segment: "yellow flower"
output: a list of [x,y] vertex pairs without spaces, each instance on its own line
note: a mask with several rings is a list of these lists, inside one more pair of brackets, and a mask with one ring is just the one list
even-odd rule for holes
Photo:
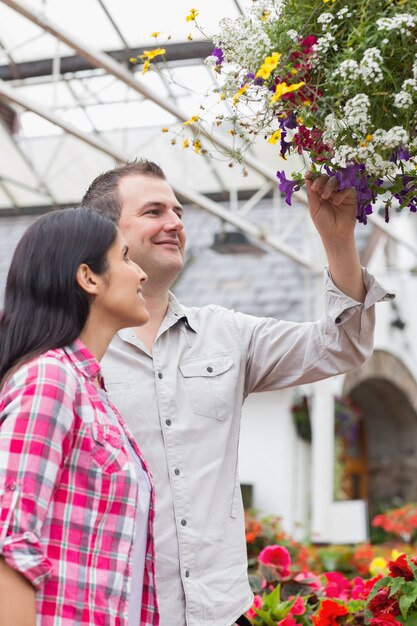
[[272,72],[277,66],[282,55],[281,53],[275,52],[271,56],[267,56],[255,76],[255,78],[262,78],[265,80],[267,80]]
[[276,85],[275,93],[270,100],[270,104],[277,102],[282,96],[286,94],[297,90],[301,87],[305,85],[305,82],[301,82],[294,84],[288,85],[285,81]]
[[[324,3],[328,3],[330,0],[323,0]],[[332,2],[333,3],[337,0],[331,0]]]
[[154,31],[150,36],[154,38],[157,38],[160,33],[160,31]]
[[294,68],[291,70],[291,74],[295,75],[298,74],[298,70],[295,68]]
[[241,96],[243,95],[248,88],[249,87],[249,83],[245,83],[238,91],[233,97],[233,105],[236,105]]
[[299,117],[296,118],[296,120],[297,124],[302,125],[303,125],[304,120],[303,119],[303,118],[299,116]]
[[373,137],[371,134],[368,134],[365,139],[368,142],[372,141]]
[[196,138],[193,142],[193,146],[196,154],[198,154],[201,148],[201,141],[197,139]]
[[166,50],[162,48],[157,48],[155,49],[150,51],[146,50],[143,51],[142,55],[140,55],[140,59],[144,60],[145,61],[142,72],[142,75],[146,73],[149,69],[150,65],[150,61],[156,57],[157,56],[166,54]]
[[269,137],[268,142],[274,145],[278,142],[277,141],[281,138],[281,130],[277,130]]
[[222,101],[226,99],[226,97],[225,93],[221,93],[220,98],[221,102]]
[[369,569],[370,572],[372,576],[375,576],[380,573],[384,575],[387,565],[387,561],[382,557],[375,557],[370,564]]
[[188,138],[186,138],[183,143],[183,147],[184,149],[189,147],[189,142]]
[[262,21],[266,21],[270,15],[270,11],[266,10],[263,10],[261,18]]
[[189,13],[186,18],[187,23],[188,22],[191,21],[195,21],[196,17],[199,15],[199,11],[195,9],[191,9]]
[[188,41],[192,41],[193,39],[193,38],[191,34],[192,33],[188,34],[187,39]]
[[395,549],[394,548],[391,552],[391,560],[395,561],[396,560],[401,556],[405,553],[403,553]]
[[143,52],[141,56],[140,54],[140,58],[143,59],[149,60],[149,61],[155,58],[157,56],[166,54],[166,50],[162,48],[157,48],[151,51],[145,50]]
[[168,132],[168,128],[164,127],[161,129],[162,133],[166,133]]
[[133,57],[131,57],[130,59],[129,57],[129,62],[131,63],[135,63],[137,62],[137,58]]
[[199,116],[198,115],[194,115],[188,120],[184,122],[183,123],[184,126],[191,125],[198,121],[199,120]]

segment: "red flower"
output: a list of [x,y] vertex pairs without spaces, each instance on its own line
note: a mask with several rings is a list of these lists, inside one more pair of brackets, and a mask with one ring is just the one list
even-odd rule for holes
[[381,615],[380,617],[372,618],[371,618],[369,622],[370,626],[402,626],[401,623],[396,620],[391,614],[386,614],[388,615]]
[[273,569],[277,575],[282,578],[288,577],[290,573],[291,558],[289,551],[285,547],[277,545],[272,545],[264,548],[259,554],[258,558],[259,562]]
[[319,610],[316,616],[312,616],[314,626],[338,626],[337,618],[344,615],[348,615],[348,611],[346,607],[332,600],[324,600],[321,605]]
[[368,607],[374,617],[378,617],[382,614],[387,614],[398,615],[400,611],[398,603],[395,598],[389,597],[389,590],[383,586],[377,593],[369,602]]
[[405,554],[401,554],[395,561],[388,561],[388,567],[390,571],[391,578],[402,577],[407,581],[413,580],[414,576],[412,571],[407,561],[407,558]]

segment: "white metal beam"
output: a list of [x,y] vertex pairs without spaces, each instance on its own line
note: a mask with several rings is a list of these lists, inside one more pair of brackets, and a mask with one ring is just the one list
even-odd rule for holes
[[[187,121],[189,116],[184,113],[173,103],[154,92],[137,81],[130,71],[107,54],[96,49],[59,26],[42,13],[36,11],[26,3],[19,0],[0,0],[5,4],[43,29],[70,47],[96,67],[104,69],[107,73],[116,77],[137,92],[167,111],[180,121]],[[246,155],[245,164],[263,177],[277,184],[276,175],[260,161],[250,155]],[[226,151],[230,153],[230,144],[227,140],[217,133],[212,134],[199,127],[198,132],[210,139],[211,142]],[[194,128],[190,125],[190,130],[194,132]]]
[[[212,201],[203,195],[186,187],[180,183],[169,180],[175,192],[181,195],[191,202],[235,226],[248,235],[268,245],[275,250],[282,253],[301,265],[311,269],[311,264],[309,260],[297,251],[284,243],[277,237],[266,234],[262,229],[237,214],[230,211]],[[107,144],[100,138],[87,134],[21,94],[15,89],[0,81],[0,98],[23,107],[25,109],[33,112],[57,126],[61,128],[67,133],[76,137],[96,149],[106,154],[119,163],[127,162],[126,156]]]

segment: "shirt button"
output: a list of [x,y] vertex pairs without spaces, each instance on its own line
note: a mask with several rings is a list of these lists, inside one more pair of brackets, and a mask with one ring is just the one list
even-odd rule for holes
[[186,570],[185,573],[185,577],[187,577],[187,579],[190,575],[190,574],[189,570]]
[[166,420],[165,422],[167,426],[170,426],[172,423],[170,419],[166,419]]
[[163,378],[162,372],[161,374],[159,371],[158,376],[158,378],[161,379]]
[[178,475],[176,476],[180,475],[180,471],[177,467],[174,471],[175,475]]
[[181,520],[181,525],[184,526],[188,525],[187,524],[187,521],[184,519]]
[[207,370],[210,374],[211,373],[213,372],[213,367],[209,366],[208,365]]

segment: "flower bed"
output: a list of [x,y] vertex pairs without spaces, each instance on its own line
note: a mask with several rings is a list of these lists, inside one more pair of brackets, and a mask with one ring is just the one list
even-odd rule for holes
[[293,541],[281,528],[279,518],[273,517],[258,519],[254,512],[246,512],[246,534],[250,567],[250,582],[255,595],[254,605],[247,614],[252,624],[260,626],[336,626],[341,625],[398,626],[402,625],[417,626],[417,557],[413,556],[414,548],[411,544],[398,544],[317,547]]

